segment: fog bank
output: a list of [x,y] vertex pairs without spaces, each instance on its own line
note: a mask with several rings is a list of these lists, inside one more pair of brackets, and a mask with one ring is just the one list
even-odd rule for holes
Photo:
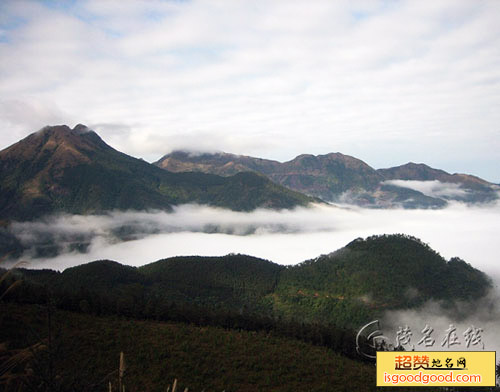
[[[419,309],[404,310],[387,312],[381,321],[381,327],[384,333],[391,341],[395,342],[398,329],[408,326],[413,334],[411,338],[411,344],[415,346],[415,351],[434,351],[438,350],[463,351],[479,351],[484,350],[497,352],[497,361],[500,350],[500,338],[498,333],[500,326],[500,291],[497,285],[485,298],[473,303],[456,303],[454,309],[447,309],[437,302],[431,300]],[[426,325],[432,328],[431,338],[435,340],[433,347],[427,347],[423,344],[418,345],[419,340],[423,337],[422,331]],[[449,346],[445,343],[446,331],[451,325],[456,327],[457,344]],[[482,329],[478,334],[480,342],[470,342],[468,348],[465,334],[468,329]],[[456,317],[461,313],[464,317]],[[408,344],[405,349],[410,350]]]
[[[224,255],[230,253],[243,253],[271,260],[281,264],[295,264],[334,251],[356,238],[379,234],[404,233],[418,237],[447,258],[458,256],[491,275],[500,277],[500,268],[497,261],[498,252],[496,242],[500,228],[500,207],[498,203],[479,207],[472,207],[456,203],[444,209],[436,210],[369,209],[321,205],[282,211],[258,210],[251,212],[236,212],[203,206],[187,205],[175,208],[172,213],[160,212],[116,212],[99,216],[72,216],[66,215],[48,218],[37,222],[12,224],[11,231],[28,249],[23,258],[28,261],[31,268],[49,268],[60,269],[98,259],[111,259],[130,265],[141,265],[168,257],[182,255]],[[48,241],[56,241],[62,253],[56,257],[35,258],[32,247]],[[86,242],[86,253],[76,253],[71,245],[76,241]]]

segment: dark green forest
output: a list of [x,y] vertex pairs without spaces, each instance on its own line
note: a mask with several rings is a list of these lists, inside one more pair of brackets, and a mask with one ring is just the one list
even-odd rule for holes
[[[355,352],[355,334],[361,325],[381,316],[385,310],[415,308],[429,299],[436,299],[452,309],[455,300],[474,301],[485,295],[491,284],[486,275],[456,257],[447,261],[418,239],[404,235],[384,235],[355,240],[336,252],[287,267],[249,256],[232,254],[222,257],[178,257],[162,260],[137,268],[106,260],[92,262],[62,271],[17,269],[4,272],[0,288],[2,295],[2,355],[10,361],[28,347],[33,347],[27,359],[4,371],[2,381],[29,390],[77,390],[105,390],[109,381],[113,382],[120,352],[124,351],[130,363],[128,378],[129,390],[165,390],[175,377],[192,390],[299,390],[374,390],[374,367]],[[53,338],[53,350],[60,344],[63,355],[47,353],[47,341]],[[47,375],[47,354],[54,362],[51,374]],[[358,385],[354,373],[365,374]],[[33,388],[37,382],[45,387]]]

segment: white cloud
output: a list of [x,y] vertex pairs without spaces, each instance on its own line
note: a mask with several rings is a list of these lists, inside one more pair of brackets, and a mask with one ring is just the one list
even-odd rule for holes
[[[380,210],[326,206],[280,211],[258,210],[251,213],[236,212],[207,207],[190,205],[177,207],[173,213],[159,212],[117,212],[104,216],[60,216],[33,223],[18,223],[13,226],[13,232],[27,244],[31,244],[50,235],[63,247],[78,238],[90,241],[89,253],[77,255],[71,253],[48,259],[31,259],[32,266],[58,268],[104,258],[108,258],[132,265],[140,265],[167,257],[181,255],[223,255],[231,252],[248,254],[268,259],[281,264],[293,264],[334,251],[356,238],[385,233],[406,233],[420,238],[447,258],[459,256],[474,266],[500,278],[500,270],[498,266],[496,240],[500,227],[500,205],[469,207],[452,202],[449,207],[441,210]],[[133,228],[129,233],[130,241],[120,242],[117,237],[117,231],[125,228]]]
[[23,99],[7,100],[0,99],[0,118],[3,124],[4,133],[0,136],[11,144],[26,136],[26,129],[30,129],[34,132],[46,125],[63,124],[68,122],[69,116],[65,113],[54,103],[49,101],[42,101],[28,97],[24,97]]
[[[454,307],[448,309],[438,302],[430,301],[418,309],[395,311],[387,311],[381,322],[381,326],[384,333],[392,342],[396,342],[396,333],[398,329],[408,326],[412,332],[411,344],[415,346],[415,350],[428,351],[444,350],[469,351],[478,351],[485,350],[500,353],[500,340],[498,336],[498,327],[500,320],[500,294],[497,287],[491,290],[489,294],[477,303],[471,304],[457,302]],[[432,328],[431,338],[435,340],[433,347],[426,347],[417,343],[423,336],[422,331],[426,325]],[[464,333],[470,328],[478,328],[482,330],[479,334],[481,342],[477,344],[470,342],[468,348]],[[446,335],[446,331],[451,325],[455,326],[458,344],[448,347],[446,343],[442,345]],[[461,313],[462,319],[456,316]]]
[[427,181],[407,180],[387,180],[382,183],[400,187],[407,188],[418,191],[430,197],[459,198],[467,197],[468,192],[459,185],[461,184],[443,182],[436,180]]

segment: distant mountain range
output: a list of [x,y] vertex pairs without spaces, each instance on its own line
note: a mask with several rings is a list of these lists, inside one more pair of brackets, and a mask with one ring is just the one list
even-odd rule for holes
[[258,207],[277,208],[289,208],[315,201],[314,199],[275,184],[264,176],[255,172],[236,173],[232,176],[223,177],[211,174],[197,173],[172,173],[118,151],[109,146],[93,131],[81,124],[72,129],[64,125],[44,128],[0,152],[0,220],[30,220],[43,215],[59,212],[84,214],[99,213],[115,209],[123,210],[130,209],[138,210],[153,209],[169,210],[174,205],[186,203],[198,203],[238,210],[251,210]]
[[393,168],[376,170],[357,158],[339,153],[332,153],[324,155],[300,155],[290,161],[283,162],[225,153],[199,154],[182,151],[176,151],[166,155],[153,164],[172,172],[201,172],[227,176],[249,171],[262,173],[276,183],[297,191],[331,202],[354,204],[371,207],[436,208],[444,207],[448,201],[454,200],[470,203],[481,203],[497,199],[500,187],[474,176],[463,174],[450,174],[441,170],[434,169],[424,164],[410,163]]
[[210,154],[194,154],[179,151],[166,155],[153,165],[110,148],[94,131],[80,124],[72,129],[64,125],[46,127],[0,152],[0,221],[31,220],[44,215],[61,212],[82,214],[101,213],[111,210],[144,210],[153,209],[170,210],[174,205],[197,203],[243,211],[249,211],[259,207],[279,209],[306,205],[312,202],[328,201],[372,207],[439,208],[454,200],[472,203],[487,202],[497,199],[500,187],[473,176],[462,174],[451,174],[420,164],[409,163],[398,167],[376,170],[359,159],[338,153],[323,155],[301,155],[290,161],[282,163],[276,161],[224,153]]

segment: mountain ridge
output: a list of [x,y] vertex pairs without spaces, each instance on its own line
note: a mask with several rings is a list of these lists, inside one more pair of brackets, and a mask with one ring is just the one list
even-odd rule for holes
[[[353,204],[370,207],[439,208],[446,206],[449,200],[457,200],[471,203],[492,201],[497,199],[498,186],[475,176],[461,173],[450,174],[442,170],[432,168],[424,164],[408,163],[397,167],[382,169],[375,169],[361,160],[338,152],[320,155],[302,154],[288,161],[283,162],[226,153],[198,153],[194,154],[184,151],[175,151],[165,155],[154,164],[166,170],[177,172],[197,171],[222,175],[229,175],[241,171],[255,171],[263,174],[276,183],[297,191],[331,202]],[[412,187],[412,183],[405,183],[400,181],[436,181],[453,184],[462,192],[455,191],[453,195],[426,193]]]
[[0,152],[0,219],[28,220],[47,214],[62,212],[79,214],[100,213],[114,209],[123,210],[131,209],[138,210],[156,209],[170,210],[173,205],[188,203],[206,204],[237,210],[251,210],[258,207],[273,208],[290,208],[300,205],[306,205],[317,200],[279,186],[257,173],[238,173],[230,177],[222,177],[211,174],[193,173],[171,173],[139,159],[127,155],[114,149],[108,145],[93,131],[80,123],[72,129],[65,125],[45,127]]
[[385,310],[421,307],[428,300],[447,301],[451,306],[453,301],[472,301],[484,297],[493,284],[487,275],[458,258],[447,260],[418,239],[405,235],[379,235],[363,239],[359,238],[334,252],[291,266],[284,266],[268,260],[240,254],[232,254],[217,257],[187,256],[166,258],[137,268],[106,260],[95,261],[69,268],[61,272],[30,270],[18,270],[26,279],[50,286],[53,290],[62,292],[78,290],[91,293],[95,292],[126,303],[135,301],[138,294],[141,301],[154,300],[158,307],[160,303],[192,304],[216,309],[222,307],[238,312],[245,308],[249,312],[303,322],[331,323],[344,327],[353,327],[372,317],[380,317]]
[[438,180],[444,182],[459,183],[478,184],[491,186],[492,185],[496,185],[477,176],[463,173],[455,173],[451,174],[443,170],[433,168],[423,163],[408,162],[408,163],[398,166],[389,168],[380,169],[376,170],[381,173],[386,179],[388,179],[421,180],[419,181],[432,180]]

